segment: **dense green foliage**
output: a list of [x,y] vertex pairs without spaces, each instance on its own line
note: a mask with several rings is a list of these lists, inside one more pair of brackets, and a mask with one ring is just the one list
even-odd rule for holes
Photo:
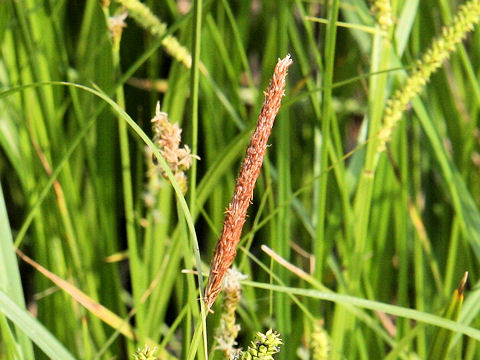
[[[118,1],[128,8],[127,27],[114,38],[109,29],[109,17],[116,15],[121,25],[122,4],[112,1],[108,9],[99,1],[0,1],[0,359],[125,359],[147,343],[155,345],[160,359],[222,359],[222,352],[215,351],[215,329],[220,325],[222,296],[214,306],[215,313],[206,317],[199,298],[198,264],[206,275],[235,179],[277,59],[291,53],[287,88],[244,229],[235,265],[246,276],[236,322],[242,327],[237,341],[245,350],[256,333],[272,329],[280,333],[283,344],[277,359],[425,359],[448,355],[453,359],[478,359],[480,292],[475,287],[480,275],[480,32],[471,27],[480,15],[478,0],[452,35],[445,61],[435,68],[422,56],[450,24],[463,1],[423,0],[376,1],[144,1],[151,14],[132,9],[133,0]],[[150,119],[154,117],[157,100],[172,122],[183,128],[182,139],[199,157],[186,172],[189,189],[183,197],[176,175],[164,170],[169,179],[151,173],[167,165],[157,149],[155,166],[146,150],[153,137]],[[393,125],[384,116],[393,96],[403,96],[402,115]],[[419,94],[403,88],[410,74],[431,76]],[[457,293],[451,298],[465,271],[470,271],[463,307]],[[16,256],[13,244],[36,263]],[[447,351],[438,334],[452,343]],[[279,264],[279,255],[296,268]],[[459,39],[453,37],[469,33],[456,47]],[[440,44],[431,53],[438,57]]]

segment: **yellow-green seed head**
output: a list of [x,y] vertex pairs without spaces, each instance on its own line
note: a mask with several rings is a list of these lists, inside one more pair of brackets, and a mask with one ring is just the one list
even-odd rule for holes
[[280,345],[283,344],[278,333],[274,332],[270,329],[265,334],[258,332],[254,341],[252,341],[252,345],[248,347],[247,351],[242,354],[241,360],[273,360],[273,355],[280,351]]
[[431,76],[451,54],[454,50],[457,44],[461,42],[480,20],[480,0],[472,0],[461,7],[454,18],[452,24],[443,28],[441,37],[437,38],[426,52],[421,59],[417,61],[416,67],[401,89],[396,91],[391,99],[387,103],[387,107],[384,114],[383,127],[379,133],[378,153],[382,152],[385,148],[387,142],[390,141],[392,133],[411,100],[421,92]]

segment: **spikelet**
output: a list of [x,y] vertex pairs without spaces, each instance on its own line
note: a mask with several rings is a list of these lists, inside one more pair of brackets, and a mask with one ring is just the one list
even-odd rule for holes
[[373,4],[372,8],[372,12],[376,15],[377,21],[380,27],[384,32],[388,32],[393,26],[394,22],[393,18],[393,14],[390,0],[376,0]]
[[143,349],[138,349],[133,356],[135,360],[154,360],[158,359],[156,355],[155,354],[157,350],[156,347],[150,347],[149,345],[145,345]]
[[[178,125],[170,123],[168,117],[167,113],[160,111],[160,105],[158,101],[156,108],[156,112],[155,116],[151,121],[154,134],[153,139],[154,144],[158,146],[160,152],[166,161],[182,191],[185,194],[188,188],[187,179],[185,172],[190,168],[193,158],[199,159],[197,155],[192,154],[188,146],[180,147],[182,131]],[[158,188],[158,182],[152,181],[150,183],[151,187],[144,197],[146,199],[152,200]],[[165,179],[168,175],[159,167],[150,167],[148,175],[150,179],[154,178],[156,173],[160,173]],[[155,165],[157,160],[150,149],[146,148],[147,155]]]
[[238,356],[233,359],[248,360],[273,360],[273,355],[280,351],[280,347],[283,343],[280,336],[277,332],[270,329],[265,334],[258,332],[254,341],[252,341],[252,345],[248,347],[247,351],[243,352]]
[[222,289],[224,292],[224,308],[221,316],[220,323],[215,339],[218,344],[215,348],[221,350],[224,354],[225,358],[229,359],[235,356],[240,351],[235,348],[237,344],[236,340],[240,329],[240,325],[236,323],[236,311],[242,295],[240,280],[246,279],[246,275],[239,272],[236,268],[228,269],[222,285]]
[[316,324],[311,335],[310,345],[312,350],[312,360],[328,360],[330,351],[330,342],[326,330],[320,325]]
[[[138,25],[145,29],[158,39],[164,36],[167,31],[167,25],[154,15],[149,7],[137,0],[115,0],[124,6],[130,16],[136,21]],[[162,40],[162,44],[168,53],[178,61],[183,63],[187,68],[191,68],[192,61],[190,52],[182,45],[179,42],[174,36],[168,35]]]
[[114,43],[116,43],[120,42],[121,37],[123,30],[126,26],[126,25],[125,21],[127,17],[127,13],[123,11],[123,13],[113,16],[109,17],[108,20],[108,26]]
[[443,28],[441,36],[435,40],[430,48],[417,63],[416,68],[407,80],[402,88],[396,91],[391,99],[387,101],[387,105],[383,121],[383,126],[378,135],[379,139],[378,153],[382,152],[385,148],[386,144],[390,139],[395,128],[411,100],[421,92],[433,73],[436,71],[455,49],[456,45],[461,42],[480,20],[480,0],[472,0],[461,7],[454,18],[452,24]]
[[227,209],[222,232],[216,246],[211,264],[209,277],[205,295],[205,302],[209,312],[221,289],[222,282],[226,272],[233,262],[236,255],[236,248],[239,242],[248,207],[253,197],[254,186],[260,172],[267,146],[267,142],[276,116],[279,110],[284,93],[287,70],[292,61],[289,54],[283,59],[279,59],[269,86],[265,94],[264,102],[258,120],[256,129],[252,135],[237,179],[233,197]]

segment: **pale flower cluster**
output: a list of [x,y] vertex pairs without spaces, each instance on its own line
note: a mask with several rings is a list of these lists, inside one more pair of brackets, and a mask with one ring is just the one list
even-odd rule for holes
[[245,279],[248,277],[240,272],[235,267],[228,269],[223,281],[222,286],[225,295],[224,298],[224,311],[222,314],[220,321],[220,326],[217,330],[215,338],[218,344],[215,348],[222,351],[227,359],[235,358],[239,354],[240,350],[236,348],[238,334],[240,330],[240,325],[236,323],[236,311],[242,296],[242,290],[240,281]]
[[377,0],[373,3],[372,10],[376,15],[377,21],[380,27],[384,32],[388,32],[392,28],[394,24],[393,14],[390,0]]
[[[199,159],[198,156],[192,154],[190,148],[186,145],[180,148],[182,129],[176,124],[170,123],[166,112],[160,111],[160,103],[157,103],[155,117],[152,119],[153,139],[154,144],[158,147],[159,151],[167,163],[182,191],[185,194],[187,190],[187,178],[185,173],[191,166],[193,158]],[[167,178],[166,172],[160,167],[153,167],[151,171],[160,173],[165,178]],[[154,164],[158,163],[157,158],[152,154]],[[153,175],[151,172],[149,175]]]

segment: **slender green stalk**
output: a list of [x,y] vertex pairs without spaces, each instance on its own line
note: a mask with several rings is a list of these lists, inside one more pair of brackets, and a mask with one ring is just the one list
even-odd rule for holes
[[318,280],[322,278],[325,259],[324,247],[326,231],[325,233],[325,227],[327,204],[327,196],[328,174],[326,170],[328,167],[328,143],[330,136],[330,126],[332,119],[332,87],[334,72],[334,63],[335,49],[337,34],[337,23],[340,1],[333,0],[328,9],[328,17],[329,21],[325,35],[325,72],[323,76],[323,86],[324,92],[322,106],[322,115],[320,159],[320,174],[318,188],[317,212],[316,231],[315,241],[313,247],[316,260],[316,266],[315,270]]
[[[277,203],[281,203],[285,201],[290,197],[292,184],[291,173],[291,126],[287,110],[280,112],[277,122],[278,126],[278,133],[276,133],[276,164],[278,172],[278,188]],[[289,258],[291,252],[290,248],[292,219],[290,209],[286,207],[280,209],[277,215],[276,222],[276,236],[274,245],[282,256]],[[291,10],[291,2],[286,1],[282,1],[278,2],[277,13],[278,11],[277,39],[278,53],[284,55],[288,50],[288,18]],[[278,320],[278,328],[285,334],[291,334],[292,330],[290,304],[288,297],[283,294],[277,293],[275,297],[274,309]],[[290,284],[289,275],[283,268],[277,269],[279,277],[287,284]],[[294,355],[291,349],[287,349],[281,357],[289,357]]]
[[[200,55],[201,45],[203,0],[195,0],[193,3],[193,12],[194,12],[192,40],[192,62],[190,83],[191,101],[192,150],[195,155],[198,150],[198,126],[199,88],[200,66]],[[203,352],[198,353],[200,359],[208,359],[207,351],[208,351],[207,341],[206,316],[206,310],[203,301],[200,301],[201,317],[199,315],[197,306],[193,307],[193,312],[198,322],[202,325],[201,330],[203,337]],[[190,175],[189,200],[189,206],[191,212],[195,210],[197,179],[197,160],[193,159]],[[198,292],[202,299],[204,295],[202,269],[199,246],[195,237],[191,237],[191,241],[196,260],[196,265],[198,273]],[[189,281],[189,299],[195,299],[195,293],[192,281]],[[196,348],[191,348],[189,358],[198,351]],[[191,266],[188,254],[185,259],[187,266]]]
[[[130,156],[130,148],[127,129],[127,123],[119,118],[118,126],[120,146],[120,155],[122,171],[123,203],[126,222],[126,230],[129,256],[130,272],[130,276],[132,284],[133,296],[136,312],[136,321],[140,342],[145,338],[144,329],[144,323],[145,319],[144,310],[144,305],[141,299],[145,286],[143,283],[143,268],[140,260],[135,226],[135,222],[132,178]],[[120,73],[120,41],[122,37],[123,23],[123,16],[109,17],[107,8],[104,8],[106,20],[109,24],[113,39],[112,54],[114,68],[113,71]],[[125,108],[125,100],[123,88],[119,87],[116,91],[116,99],[120,107]]]

